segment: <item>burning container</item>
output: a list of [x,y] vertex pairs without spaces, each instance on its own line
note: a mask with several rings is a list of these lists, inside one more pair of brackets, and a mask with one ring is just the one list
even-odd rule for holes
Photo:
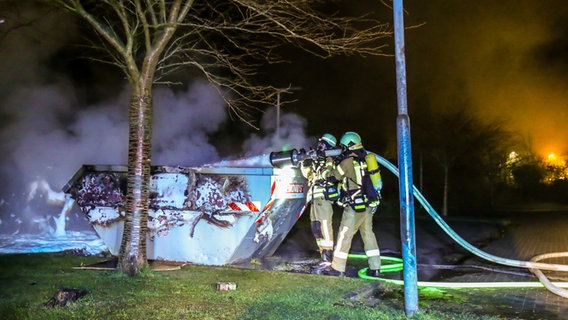
[[[150,206],[148,219],[147,258],[151,260],[181,261],[210,265],[219,265],[236,263],[273,254],[305,209],[305,194],[308,184],[297,168],[245,167],[191,167],[153,166],[151,173]],[[83,165],[62,190],[74,199],[97,233],[113,255],[118,255],[124,226],[124,209],[127,166]]]

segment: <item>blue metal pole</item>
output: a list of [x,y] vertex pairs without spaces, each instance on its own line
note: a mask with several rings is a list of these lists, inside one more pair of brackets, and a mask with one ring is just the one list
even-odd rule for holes
[[403,267],[405,308],[406,315],[413,315],[418,309],[418,299],[415,234],[414,200],[412,189],[413,184],[412,177],[412,161],[410,131],[410,124],[407,106],[404,33],[403,4],[403,0],[394,0],[393,4],[394,20],[395,53],[398,109],[397,126],[398,152],[398,162],[400,174],[399,181],[401,236],[403,259]]

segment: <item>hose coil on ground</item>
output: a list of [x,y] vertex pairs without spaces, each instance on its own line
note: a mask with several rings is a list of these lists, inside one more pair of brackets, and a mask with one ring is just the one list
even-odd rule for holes
[[[437,213],[415,186],[413,186],[413,194],[434,220],[449,236],[461,246],[473,254],[483,259],[496,263],[504,265],[523,268],[527,268],[536,275],[540,281],[547,289],[556,294],[563,297],[568,298],[568,291],[561,288],[566,283],[553,283],[543,274],[541,270],[558,271],[568,272],[568,265],[538,262],[546,259],[562,257],[568,257],[568,252],[562,252],[543,254],[532,258],[530,262],[499,257],[480,250],[472,245],[456,233]],[[390,171],[398,178],[399,174],[398,168],[381,156],[375,154],[378,162]],[[358,273],[361,275],[361,271]]]

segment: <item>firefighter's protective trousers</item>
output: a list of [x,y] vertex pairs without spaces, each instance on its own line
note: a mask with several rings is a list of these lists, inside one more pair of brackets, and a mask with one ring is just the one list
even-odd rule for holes
[[332,264],[332,268],[341,272],[345,272],[348,255],[351,245],[352,240],[357,231],[359,231],[363,241],[365,253],[368,256],[369,269],[380,269],[381,262],[380,259],[380,252],[373,229],[373,223],[372,221],[373,215],[368,207],[364,212],[357,212],[351,207],[347,206],[344,210],[337,237],[337,243]]
[[333,202],[326,199],[326,188],[323,187],[325,184],[318,169],[324,168],[327,163],[330,167],[334,161],[330,158],[325,159],[318,159],[308,163],[304,161],[301,164],[301,171],[303,175],[309,182],[309,188],[307,194],[307,202],[311,204],[310,212],[311,228],[321,254],[325,250],[333,250],[334,244],[332,224],[333,208]]
[[332,202],[324,199],[322,196],[318,198],[314,198],[311,205],[310,216],[312,231],[316,240],[320,253],[324,250],[333,250],[334,243],[332,223],[333,209]]

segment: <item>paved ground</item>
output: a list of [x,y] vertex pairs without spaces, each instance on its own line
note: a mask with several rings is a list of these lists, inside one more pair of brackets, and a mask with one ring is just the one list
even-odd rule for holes
[[[521,260],[527,260],[539,254],[554,252],[568,251],[568,212],[532,212],[481,219],[447,218],[448,224],[464,239],[482,250],[499,257]],[[483,260],[469,253],[443,232],[441,228],[424,212],[416,212],[416,233],[418,272],[418,281],[461,282],[538,282],[538,279],[525,269],[504,266]],[[431,306],[450,309],[458,302],[461,306],[467,305],[471,313],[502,316],[508,319],[568,319],[568,299],[558,296],[543,288],[508,288],[444,289],[433,296],[426,290],[419,290],[419,308],[427,308]],[[276,254],[291,260],[302,260],[315,255],[315,246],[307,225],[303,223],[297,228],[293,229]],[[381,251],[386,255],[400,255],[400,237],[398,217],[391,217],[378,214],[374,224]],[[544,272],[554,281],[568,281],[568,274]],[[361,239],[356,237],[352,246],[352,251],[363,252]],[[354,276],[361,265],[352,266],[347,270],[349,276]],[[568,264],[567,259],[562,260],[556,259],[548,262]],[[387,276],[401,278],[401,273]]]
[[[490,242],[483,250],[494,255],[501,257],[527,261],[539,254],[568,251],[568,213],[564,212],[551,213],[539,212],[510,217],[511,223],[505,230],[503,238]],[[521,319],[568,319],[568,299],[559,296],[543,288],[519,288],[513,289],[487,290],[478,294],[486,296],[488,304],[496,304],[494,300],[506,308],[507,314],[516,315]],[[504,273],[492,272],[493,273],[469,274],[455,277],[450,281],[537,281],[536,277],[520,277]],[[568,282],[568,273],[544,272],[552,280]],[[472,263],[491,265],[477,257],[473,257],[463,262],[467,264]],[[547,262],[568,264],[568,259],[554,259]],[[511,270],[520,270],[517,268],[507,268]]]

